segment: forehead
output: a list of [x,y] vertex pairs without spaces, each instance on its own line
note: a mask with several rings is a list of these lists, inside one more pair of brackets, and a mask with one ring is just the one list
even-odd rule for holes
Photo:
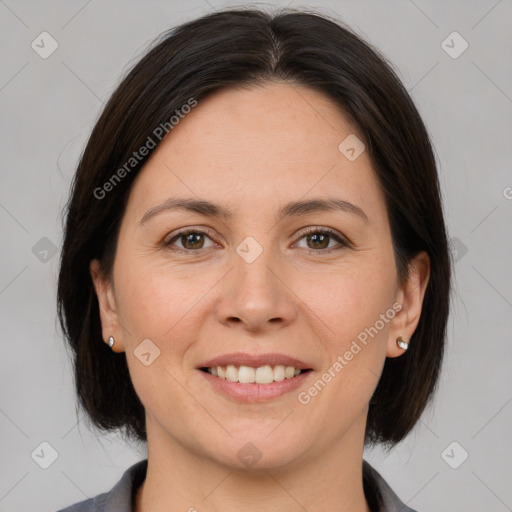
[[189,143],[200,142],[201,147],[217,151],[219,157],[244,160],[257,155],[259,161],[265,162],[267,153],[273,157],[281,155],[280,161],[316,161],[330,158],[333,149],[337,149],[341,137],[357,131],[355,126],[350,123],[342,109],[322,93],[296,84],[281,82],[271,82],[255,86],[223,89],[200,101],[198,106],[172,132],[174,146],[176,150],[185,150]]
[[160,144],[133,183],[130,201],[141,216],[145,208],[172,195],[196,196],[232,204],[237,202],[256,207],[260,202],[295,200],[308,194],[316,196],[331,195],[337,191],[354,202],[364,202],[369,209],[379,209],[379,202],[383,202],[367,151],[363,151],[355,160],[349,160],[339,147],[349,137],[361,139],[357,129],[347,118],[340,107],[323,94],[303,86],[280,82],[251,87],[223,89],[200,101],[196,107],[180,121]]

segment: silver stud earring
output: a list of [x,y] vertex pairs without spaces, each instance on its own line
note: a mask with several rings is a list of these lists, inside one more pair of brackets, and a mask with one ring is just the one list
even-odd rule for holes
[[400,335],[396,340],[397,345],[404,350],[407,350],[409,345]]
[[112,348],[115,342],[114,337],[112,336],[110,336],[108,340],[108,345],[109,343],[110,348]]

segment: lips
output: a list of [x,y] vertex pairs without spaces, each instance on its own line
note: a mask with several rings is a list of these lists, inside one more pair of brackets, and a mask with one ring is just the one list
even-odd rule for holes
[[297,358],[278,353],[252,354],[238,352],[225,354],[203,362],[197,368],[214,389],[237,402],[254,403],[267,402],[289,393],[301,386],[314,372],[312,366]]
[[253,355],[245,353],[231,353],[218,356],[199,365],[197,369],[203,369],[217,367],[226,367],[230,365],[237,367],[245,366],[255,368],[266,366],[274,367],[278,365],[288,367],[293,367],[300,370],[311,370],[312,366],[296,358],[282,354],[273,353]]
[[211,385],[213,389],[237,403],[261,403],[276,399],[280,397],[291,393],[303,385],[315,373],[310,370],[296,370],[299,374],[279,381],[273,380],[270,383],[268,379],[264,384],[257,382],[257,377],[253,383],[247,382],[231,381],[225,378],[222,378],[200,368],[199,374]]

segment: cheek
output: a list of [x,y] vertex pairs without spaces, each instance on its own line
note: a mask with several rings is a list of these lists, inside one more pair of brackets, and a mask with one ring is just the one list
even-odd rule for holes
[[117,295],[121,298],[119,304],[119,310],[122,317],[125,321],[131,336],[135,334],[142,334],[146,337],[153,336],[161,339],[191,308],[207,279],[199,283],[188,279],[174,270],[163,265],[151,265],[147,261],[129,260],[119,260],[118,267],[120,276]]
[[[340,415],[352,417],[364,411],[377,384],[385,360],[389,326],[395,313],[392,308],[396,275],[392,257],[377,257],[368,254],[356,264],[349,265],[323,280],[325,284],[321,286],[317,284],[307,292],[306,303],[321,321],[317,322],[318,350],[327,354],[325,365],[318,376],[329,382],[324,388],[320,382],[317,386],[321,391],[320,402],[325,401],[326,407],[337,411]],[[312,396],[317,393],[316,389],[311,389]]]
[[[194,415],[193,404],[182,398],[184,394],[182,384],[187,380],[184,368],[188,363],[187,352],[197,338],[200,321],[197,316],[201,309],[196,306],[201,297],[207,293],[209,279],[194,280],[181,276],[177,278],[176,272],[162,267],[119,261],[119,275],[123,275],[116,290],[118,296],[123,298],[119,303],[120,319],[123,324],[127,362],[134,387],[147,412],[157,411],[160,418],[171,417],[179,409],[181,415]],[[150,353],[144,363],[143,353]]]
[[[143,340],[150,339],[161,351],[156,361],[160,366],[180,372],[188,364],[187,353],[197,340],[202,326],[207,319],[208,297],[226,271],[192,272],[183,267],[175,268],[167,262],[155,264],[141,261],[119,260],[119,275],[124,277],[120,280],[116,295],[120,297],[118,307],[126,341],[132,353]],[[136,364],[134,369],[140,365]]]
[[[375,324],[392,306],[394,294],[396,276],[393,262],[388,259],[378,258],[369,255],[356,265],[349,265],[318,280],[309,281],[300,294],[304,301],[321,320],[322,331],[335,347],[343,348],[345,344]],[[379,322],[380,330],[384,330]]]

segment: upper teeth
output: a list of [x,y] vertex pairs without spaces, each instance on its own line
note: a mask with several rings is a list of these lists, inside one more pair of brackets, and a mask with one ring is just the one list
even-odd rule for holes
[[238,367],[233,365],[227,365],[226,367],[220,366],[208,368],[208,372],[217,377],[233,382],[248,383],[267,384],[276,381],[293,378],[301,373],[301,369],[296,369],[292,366],[277,365],[273,367],[269,365],[256,368],[245,366]]

